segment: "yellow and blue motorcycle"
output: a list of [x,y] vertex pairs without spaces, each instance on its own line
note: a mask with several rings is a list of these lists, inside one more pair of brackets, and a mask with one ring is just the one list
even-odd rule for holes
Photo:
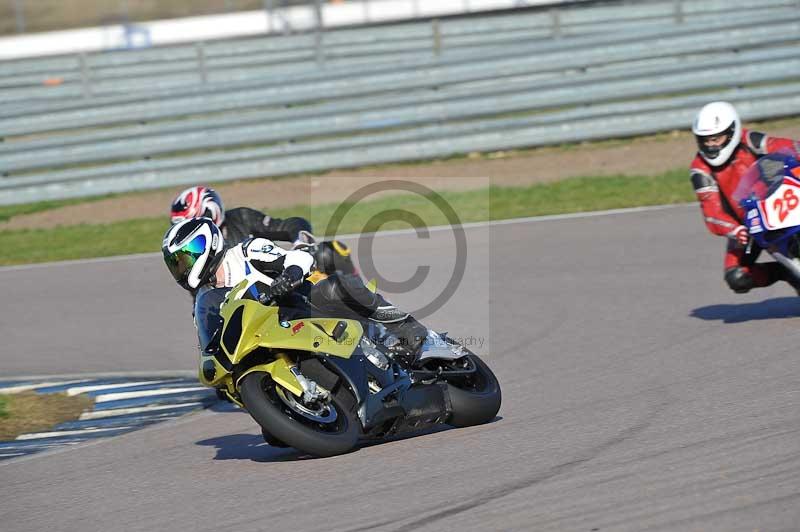
[[301,296],[292,297],[289,305],[283,298],[280,306],[268,298],[268,286],[247,285],[246,281],[231,289],[203,289],[196,296],[195,319],[200,343],[199,379],[202,383],[217,390],[218,395],[244,408],[261,427],[266,441],[272,445],[292,447],[315,456],[329,456],[344,453],[354,448],[360,440],[376,439],[444,424],[461,427],[485,423],[494,419],[501,405],[501,392],[497,378],[479,357],[447,337],[431,332],[422,351],[412,367],[391,357],[384,341],[386,331],[379,323],[323,316]]

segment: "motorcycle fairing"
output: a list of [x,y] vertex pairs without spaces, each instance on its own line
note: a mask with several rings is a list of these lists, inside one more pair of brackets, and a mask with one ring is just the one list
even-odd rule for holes
[[[753,235],[764,232],[763,214],[757,203],[753,199],[751,207],[746,210],[746,217],[745,224],[750,234]],[[750,202],[745,201],[745,207]]]
[[239,382],[246,375],[255,371],[269,372],[273,380],[295,395],[300,396],[303,392],[302,386],[291,371],[292,363],[284,357],[279,355],[275,360],[266,363],[256,364],[250,367],[245,371],[236,375],[236,383],[232,379],[232,373],[221,365],[215,357],[202,353],[198,373],[198,378],[202,384],[215,388],[224,388],[231,399],[238,403],[234,392]]
[[[267,306],[249,299],[236,299],[238,285],[231,292],[220,310],[220,314],[225,323],[222,335],[222,347],[233,365],[238,364],[250,353],[259,347],[281,350],[317,351],[343,358],[351,357],[358,344],[363,333],[362,325],[356,320],[345,320],[333,318],[306,318],[283,322],[279,321],[279,307]],[[343,334],[337,339],[333,339],[333,332],[339,322],[346,322],[346,327]],[[244,290],[239,286],[238,291]]]
[[293,364],[285,356],[281,356],[273,361],[268,363],[255,365],[241,374],[234,385],[238,387],[239,383],[244,376],[254,372],[267,372],[273,380],[296,396],[300,397],[303,393],[303,389],[296,377],[291,371]]
[[230,370],[222,365],[217,358],[210,354],[201,351],[200,361],[198,369],[198,379],[204,385],[216,388],[224,384],[225,380],[230,374]]
[[763,249],[769,249],[771,253],[776,251],[790,255],[788,248],[800,230],[800,164],[797,151],[784,149],[761,157],[743,174],[731,199],[741,206],[745,213],[745,223],[756,244]]
[[[797,206],[797,201],[796,199],[793,207],[789,208],[784,200],[787,197],[800,199],[800,180],[787,175],[783,179],[782,183],[765,199],[758,201],[757,206],[759,218],[766,230],[777,230],[800,225],[800,210]],[[750,215],[748,212],[748,222]]]

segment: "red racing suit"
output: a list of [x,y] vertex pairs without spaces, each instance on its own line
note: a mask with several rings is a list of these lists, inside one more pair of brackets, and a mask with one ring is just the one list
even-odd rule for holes
[[781,279],[781,267],[776,263],[754,264],[755,256],[746,257],[744,248],[738,244],[734,236],[736,228],[743,225],[744,211],[730,199],[737,187],[741,178],[753,163],[761,156],[784,149],[798,150],[800,146],[796,141],[786,138],[770,137],[763,133],[742,129],[740,143],[727,163],[719,167],[711,167],[698,152],[690,166],[691,180],[701,207],[706,225],[713,234],[729,237],[724,261],[725,279],[735,291],[746,292],[750,286],[767,286]]

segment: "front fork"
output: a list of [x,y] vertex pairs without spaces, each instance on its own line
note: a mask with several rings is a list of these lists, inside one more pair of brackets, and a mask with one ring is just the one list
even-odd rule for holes
[[[793,277],[800,283],[800,259],[787,257],[787,256],[776,250],[771,250],[770,248],[766,248],[768,253],[775,258],[777,262],[786,268]],[[751,237],[748,241],[745,251],[745,255],[752,255],[755,243],[754,238]],[[752,258],[753,262],[755,262],[755,258]]]
[[291,393],[307,402],[313,402],[329,398],[329,392],[319,386],[312,380],[304,376],[286,353],[278,353],[275,360],[268,363],[260,364],[253,366],[240,375],[237,381],[237,388],[243,377],[254,372],[264,372],[269,374],[273,381]]
[[779,252],[775,251],[776,252],[770,252],[773,257],[782,265],[800,282],[800,260],[796,258],[790,258],[786,256]]

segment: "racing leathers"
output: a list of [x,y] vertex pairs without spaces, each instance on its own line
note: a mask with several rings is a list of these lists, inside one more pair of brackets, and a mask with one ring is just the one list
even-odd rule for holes
[[409,315],[388,302],[380,295],[369,290],[357,274],[341,275],[334,273],[314,284],[304,281],[309,274],[314,263],[314,257],[303,249],[286,250],[263,238],[252,238],[234,246],[226,251],[216,276],[216,287],[233,287],[247,278],[247,289],[256,300],[263,291],[279,298],[286,296],[293,291],[309,300],[322,314],[340,317],[371,320],[383,324],[396,343],[388,345],[394,354],[412,360],[427,335],[427,329]]
[[311,270],[314,260],[312,255],[302,250],[285,250],[266,238],[252,238],[233,246],[227,250],[217,271],[216,282],[216,287],[232,287],[244,280],[248,279],[248,288],[260,282],[268,286],[275,284],[281,286],[289,280],[292,289],[300,285]]
[[714,234],[728,237],[724,263],[724,278],[731,289],[738,293],[744,293],[755,287],[769,286],[779,280],[791,281],[795,289],[799,288],[785,269],[778,263],[755,263],[761,249],[752,249],[748,254],[742,238],[745,230],[743,223],[745,214],[740,205],[735,204],[731,199],[739,184],[741,178],[752,164],[761,156],[784,149],[796,150],[798,146],[796,142],[786,138],[770,137],[763,133],[742,129],[740,142],[730,159],[722,166],[714,167],[707,163],[698,152],[691,164],[690,170],[691,180],[701,207],[707,228]]
[[290,217],[285,219],[273,218],[257,210],[245,207],[239,207],[225,211],[225,219],[220,227],[226,242],[233,246],[249,238],[256,237],[288,242],[294,242],[298,240],[300,231],[312,232],[311,225],[306,219],[298,217]]
[[[225,219],[221,227],[226,244],[232,247],[245,240],[256,237],[274,241],[291,242],[301,247],[304,242],[303,232],[307,232],[310,236],[312,232],[311,224],[305,219],[300,217],[290,217],[285,219],[273,218],[255,209],[244,207],[239,207],[226,211]],[[311,280],[315,282],[333,273],[358,275],[358,271],[351,260],[349,247],[338,241],[324,241],[315,245],[315,271]]]

